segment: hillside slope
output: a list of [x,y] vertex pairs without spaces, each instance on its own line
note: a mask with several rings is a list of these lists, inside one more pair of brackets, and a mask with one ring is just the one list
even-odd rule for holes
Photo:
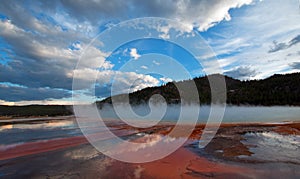
[[[227,94],[227,98],[226,102],[229,104],[238,105],[263,105],[267,106],[274,105],[300,105],[300,73],[294,73],[292,74],[278,75],[274,75],[266,79],[260,80],[241,81],[227,76],[224,76],[226,82]],[[168,104],[179,103],[183,101],[189,103],[194,103],[193,99],[184,99],[180,98],[179,93],[176,86],[187,87],[194,81],[197,87],[199,94],[200,104],[207,104],[211,103],[211,93],[209,84],[207,76],[203,77],[199,77],[192,80],[188,80],[177,82],[170,82],[162,86],[156,87],[149,87],[129,94],[130,104],[140,104],[149,101],[150,97],[155,94],[159,94],[163,96]],[[105,99],[96,103],[100,106],[106,103],[111,104],[111,96]],[[116,101],[122,102],[124,98],[123,94],[115,96]],[[222,75],[213,75],[216,77],[222,77]],[[182,92],[187,92],[190,90],[186,89],[187,90]]]

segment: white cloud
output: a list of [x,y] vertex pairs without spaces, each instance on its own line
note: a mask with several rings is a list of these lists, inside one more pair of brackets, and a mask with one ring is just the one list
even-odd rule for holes
[[148,69],[148,67],[144,65],[142,65],[141,68],[144,69]]
[[113,72],[115,73],[113,80],[113,87],[114,85],[113,93],[126,93],[135,91],[148,87],[156,86],[159,85],[159,80],[149,75],[140,74],[133,72],[124,72],[117,71]]
[[161,33],[160,34],[159,37],[163,39],[170,39],[170,33],[171,29],[173,29],[180,33],[177,34],[177,36],[178,36],[182,35],[186,33],[192,33],[192,35],[195,35],[192,32],[194,27],[193,24],[181,22],[181,23],[176,22],[172,21],[169,22],[169,23],[165,25],[157,24],[156,30]]
[[153,63],[156,65],[160,65],[160,63],[158,61],[154,60],[153,59]]
[[15,105],[15,102],[11,102],[3,100],[0,99],[0,105],[6,105],[11,106]]
[[189,24],[194,24],[194,26],[198,28],[199,31],[205,31],[216,24],[223,20],[224,20],[228,21],[232,19],[229,13],[229,10],[233,8],[239,8],[244,5],[248,5],[252,3],[252,0],[238,0],[236,1],[198,1],[198,3],[186,3],[188,4],[182,3],[184,2],[179,3],[179,5],[185,4],[185,5],[180,8],[179,11],[178,18],[184,22],[191,23]]
[[[62,20],[66,25],[72,29],[75,23],[67,23],[72,16],[80,22],[88,22],[91,24],[98,24],[104,21],[104,19],[109,19],[113,18],[121,20],[125,20],[126,14],[131,14],[131,18],[138,17],[162,17],[172,19],[176,19],[188,25],[176,28],[186,32],[189,31],[194,27],[202,31],[204,31],[223,20],[229,21],[231,17],[229,13],[229,9],[239,8],[244,5],[248,5],[252,3],[252,0],[219,1],[200,0],[196,1],[178,0],[152,1],[138,2],[135,0],[130,0],[122,2],[113,0],[108,3],[104,3],[101,1],[84,2],[84,6],[80,0],[74,1],[65,1],[61,4],[66,8],[69,15],[67,19],[59,16],[56,19],[61,22]],[[169,25],[161,28],[163,38],[168,38],[168,33]]]
[[[216,32],[206,39],[217,54],[222,56],[218,63],[226,71],[234,70],[240,66],[249,67],[257,73],[249,79],[265,78],[275,73],[295,72],[300,70],[290,65],[299,62],[299,54],[295,53],[299,51],[300,44],[296,44],[288,48],[280,48],[272,53],[268,53],[274,39],[280,43],[287,43],[299,34],[300,22],[299,4],[295,0],[277,1],[264,1],[260,2],[253,0],[219,1],[200,0],[196,1],[174,0],[137,2],[136,0],[121,1],[111,0],[109,4],[101,1],[93,1],[83,2],[79,0],[71,1],[61,1],[32,3],[30,10],[26,8],[25,3],[18,1],[3,1],[0,10],[9,20],[0,20],[0,37],[12,48],[8,49],[0,46],[0,50],[8,51],[11,61],[5,66],[0,64],[0,82],[9,82],[35,88],[55,88],[71,90],[73,73],[77,73],[79,79],[84,83],[89,83],[92,75],[98,75],[98,83],[109,84],[114,76],[119,75],[116,81],[122,86],[127,87],[134,84],[130,90],[136,90],[144,87],[157,85],[161,82],[152,76],[133,73],[112,71],[114,64],[105,60],[109,53],[102,51],[97,47],[104,45],[95,40],[96,44],[85,51],[90,39],[99,32],[99,27],[109,21],[118,22],[127,19],[129,13],[131,18],[153,16],[179,20],[182,24],[173,23],[156,26],[161,37],[166,39],[170,38],[170,33],[174,28],[181,34],[197,29],[204,32],[222,21],[228,21],[221,24],[222,29],[215,28]],[[214,63],[209,59],[214,54],[203,54],[202,58],[209,58],[204,63],[212,74],[218,72]],[[141,57],[136,47],[124,52],[136,60]],[[80,68],[74,71],[78,58],[84,51],[85,55],[81,62]],[[239,8],[246,5],[246,8],[234,11],[236,15],[229,14],[230,10]],[[33,14],[39,12],[43,12],[45,16],[37,18]],[[162,65],[159,61],[152,60],[154,65]],[[73,44],[75,49],[68,48]],[[168,81],[168,79],[159,79],[163,81]],[[101,73],[96,68],[102,69]],[[140,67],[146,69],[146,65]],[[72,44],[77,41],[81,42]]]
[[[74,78],[80,81],[81,85],[85,86],[87,88],[92,85],[97,84],[101,85],[100,86],[112,84],[113,88],[113,93],[119,94],[122,93],[126,93],[135,91],[148,87],[155,86],[159,85],[159,80],[149,75],[140,74],[133,72],[127,72],[117,71],[107,70],[101,71],[94,69],[84,68],[86,69],[78,69],[74,70]],[[92,81],[95,80],[96,78],[96,81]]]
[[218,61],[217,60],[213,60],[207,61],[208,60],[204,61],[201,64],[203,68],[203,71],[207,74],[215,74],[217,73],[222,74],[223,72],[223,71]]
[[[58,36],[51,36],[52,31],[49,36],[36,34],[30,31],[25,30],[12,23],[12,20],[0,20],[0,34],[9,44],[13,46],[14,54],[12,54],[12,62],[8,63],[8,66],[1,66],[2,70],[0,70],[0,80],[4,82],[10,82],[23,85],[30,87],[34,84],[34,87],[54,87],[70,89],[73,70],[80,56],[84,54],[80,61],[80,68],[92,68],[111,69],[114,65],[107,61],[106,62],[106,57],[110,54],[106,52],[103,52],[94,46],[87,47],[88,45],[84,42],[73,44],[74,49],[69,49],[70,39],[74,42],[74,37],[69,37],[66,32],[66,38],[61,38],[65,32],[57,31]],[[26,77],[31,79],[30,81],[22,79]],[[102,42],[96,42],[97,46]]]
[[170,78],[164,77],[160,77],[162,78],[158,78],[163,82],[166,83],[174,81]]
[[[3,20],[5,21],[0,21],[0,29],[2,29],[0,35],[3,35],[6,39],[8,41],[12,43],[19,43],[14,46],[16,48],[25,48],[26,52],[23,52],[33,57],[39,58],[40,60],[49,61],[55,59],[56,61],[56,65],[61,64],[65,65],[72,60],[74,64],[80,56],[84,53],[84,54],[81,60],[84,67],[101,67],[106,69],[114,66],[105,60],[109,53],[105,53],[93,46],[86,48],[88,46],[84,43],[80,44],[75,44],[77,49],[78,50],[72,50],[67,47],[67,44],[64,48],[57,44],[47,44],[42,41],[38,41],[40,40],[35,38],[36,35],[19,28],[8,20]],[[33,40],[31,44],[27,42]]]
[[33,105],[31,104],[44,105],[74,105],[72,104],[78,105],[89,104],[88,102],[78,101],[73,101],[69,99],[68,100],[62,99],[59,100],[55,99],[56,100],[28,100],[13,102],[8,101],[0,100],[0,105],[16,106]]
[[141,57],[140,53],[139,55],[136,48],[131,48],[130,51],[130,56],[136,60],[139,60],[137,59]]
[[[215,30],[211,30],[210,32],[213,36],[208,37],[208,42],[212,47],[216,54],[222,57],[220,64],[225,71],[230,71],[243,66],[251,66],[251,70],[257,72],[253,75],[249,75],[246,79],[259,79],[268,77],[276,73],[285,73],[296,72],[298,69],[292,69],[289,64],[299,61],[299,57],[296,53],[300,47],[299,42],[289,47],[289,42],[294,39],[299,35],[300,25],[298,22],[300,21],[300,15],[298,5],[294,0],[288,0],[284,2],[280,1],[266,1],[258,2],[254,5],[248,7],[239,13],[229,22],[225,23],[220,27]],[[278,43],[275,49],[274,46],[273,41],[277,41]],[[286,15],[279,15],[278,12],[282,12]]]

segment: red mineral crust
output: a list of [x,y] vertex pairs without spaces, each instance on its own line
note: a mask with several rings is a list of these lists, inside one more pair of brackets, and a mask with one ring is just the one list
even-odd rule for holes
[[[196,145],[205,126],[204,124],[197,125],[186,143],[174,152],[163,158],[152,162],[135,164],[136,163],[126,163],[114,160],[111,165],[107,166],[105,172],[101,174],[103,178],[239,178],[260,177],[277,176],[275,171],[275,175],[272,168],[265,170],[261,170],[255,173],[253,167],[247,167],[248,161],[238,157],[239,155],[248,156],[252,155],[247,146],[242,143],[243,138],[243,134],[251,132],[276,132],[283,135],[299,135],[300,123],[265,124],[261,123],[251,123],[249,124],[222,124],[213,140],[202,150],[205,154],[199,152],[200,149]],[[64,151],[72,150],[72,147],[81,147],[89,141],[83,136],[77,136],[75,137],[63,138],[39,141],[13,145],[0,146],[0,160],[12,159],[27,155],[27,159],[39,153],[47,157],[50,151],[59,151],[59,149],[64,149]],[[110,126],[114,134],[125,137],[133,134],[136,138],[129,139],[133,142],[142,143],[155,139],[155,136],[163,136],[168,135],[174,126],[170,124],[162,124],[155,127],[145,128],[135,128],[125,125]],[[93,139],[109,139],[110,136],[103,132],[89,135]],[[181,131],[171,137],[181,138]],[[244,164],[242,166],[234,162],[240,162]],[[214,156],[213,160],[207,156]],[[186,126],[182,126],[183,131]],[[288,170],[286,174],[291,174]],[[89,173],[90,177],[94,173]],[[143,135],[135,135],[139,133]]]

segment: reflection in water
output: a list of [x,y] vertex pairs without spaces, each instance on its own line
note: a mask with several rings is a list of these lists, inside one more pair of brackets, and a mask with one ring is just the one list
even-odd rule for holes
[[13,128],[13,125],[11,124],[6,125],[0,126],[0,132],[4,130],[8,130]]
[[[184,141],[184,138],[177,138],[166,136],[165,136],[158,134],[142,134],[138,133],[137,135],[136,133],[137,138],[129,140],[127,141],[135,143],[137,145],[132,145],[132,143],[121,143],[117,146],[116,147],[117,150],[111,150],[110,153],[127,154],[125,155],[132,153],[134,156],[135,152],[139,152],[138,151],[140,152],[144,150],[145,154],[150,156],[151,155],[158,155],[158,153],[162,150],[168,151],[167,150],[168,148],[174,145],[183,141]],[[153,154],[146,152],[150,152],[154,150],[154,148],[157,153]]]
[[0,131],[6,130],[9,129],[31,129],[54,128],[59,128],[74,127],[74,122],[69,120],[63,120],[59,121],[46,121],[39,123],[29,123],[15,124],[11,124],[0,126]]
[[[115,137],[111,137],[107,131],[100,128],[95,127],[95,123],[86,122],[84,128],[88,131],[88,135],[107,151],[109,153],[116,155],[122,155],[138,157],[143,156],[149,160],[155,156],[158,158],[162,158],[159,156],[165,156],[171,153],[176,147],[174,146],[180,146],[186,140],[183,138],[177,138],[153,133],[154,131],[158,131],[158,128],[148,129],[144,132],[139,132],[139,130],[131,130],[118,123],[114,124],[109,130],[115,134]],[[58,120],[41,121],[37,121],[25,123],[21,123],[5,125],[1,126],[1,131],[0,136],[3,140],[0,141],[0,150],[3,152],[13,149],[13,151],[23,150],[30,153],[31,150],[30,145],[40,146],[41,151],[46,150],[52,147],[58,147],[55,143],[65,141],[67,146],[75,142],[72,137],[79,135],[84,138],[77,124],[74,120]],[[91,156],[84,153],[84,150],[79,152],[70,154],[73,159],[85,156],[88,158],[92,157],[95,153]],[[164,127],[159,130],[171,129],[169,127]],[[33,150],[37,153],[40,152],[38,148]],[[117,135],[123,139],[121,140],[117,140]],[[62,140],[60,140],[65,138],[71,140]],[[77,140],[81,141],[82,137]],[[8,136],[14,136],[12,137],[6,137]]]
[[[158,150],[154,150],[159,153],[161,151],[166,150],[171,143],[175,143],[185,139],[169,137],[157,134],[143,134],[140,133],[136,134],[130,135],[123,139],[125,140],[136,143],[138,145],[128,145],[125,143],[120,143],[109,151],[107,152],[114,153],[114,155],[131,155],[131,157],[134,157],[138,151],[145,151],[145,154],[150,156],[151,155],[157,155],[157,153],[153,154],[153,149],[160,149]],[[94,148],[85,148],[84,150],[79,148],[79,149],[67,152],[64,157],[69,157],[73,159],[90,159],[95,157],[99,155],[101,155],[101,153]],[[114,143],[114,139],[108,139],[106,142]],[[100,143],[102,142],[104,141],[100,141]]]
[[102,154],[94,148],[92,147],[83,147],[81,148],[77,148],[73,150],[66,151],[64,155],[64,157],[65,157],[75,160],[86,160],[94,158]]
[[12,144],[5,145],[1,145],[0,143],[0,152],[4,152],[10,149],[14,148],[23,144],[24,144],[24,142],[21,142]]
[[300,149],[300,136],[294,135],[282,135],[275,132],[263,132],[261,133],[247,133],[244,135],[245,139],[246,140],[242,141],[245,145],[252,146],[251,148],[250,146],[250,151],[254,153],[250,156],[247,158],[260,161],[277,162],[284,162],[300,164],[300,157],[299,153]]
[[[246,174],[243,168],[232,167],[231,164],[223,164],[216,159],[217,162],[211,162],[205,159],[205,156],[200,153],[193,154],[188,148],[182,147],[170,156],[156,162],[152,162],[143,164],[132,164],[119,162],[106,156],[97,150],[87,142],[81,132],[76,123],[69,118],[65,120],[57,120],[37,121],[19,124],[8,124],[0,126],[0,156],[6,156],[14,151],[18,154],[23,153],[22,157],[13,156],[7,160],[0,160],[0,177],[23,178],[30,176],[41,178],[51,177],[56,178],[110,178],[113,176],[120,178],[127,176],[131,178],[145,177],[147,173],[158,178],[165,178],[160,175],[162,169],[168,174],[175,173],[178,178],[187,174],[192,174],[187,176],[207,177],[216,176],[222,178],[234,178],[234,176],[258,178],[299,178],[299,168],[300,160],[299,156],[300,144],[300,140],[299,136],[291,135],[281,135],[275,132],[249,133],[244,134],[242,141],[249,149],[253,154],[246,159],[263,162],[254,163],[237,163],[237,165],[246,166],[248,172]],[[90,135],[94,136],[94,140],[100,140],[99,144],[103,145],[116,142],[117,146],[114,150],[108,150],[116,155],[127,155],[134,159],[138,153],[144,154],[145,158],[167,151],[174,144],[183,142],[182,136],[180,132],[175,135],[165,136],[172,128],[170,124],[158,126],[146,129],[134,129],[115,121],[110,121],[105,124],[110,126],[110,131],[123,139],[137,145],[128,145],[125,143],[119,143],[112,138],[108,138],[107,132],[95,127],[94,123],[86,123],[85,127],[90,129]],[[220,130],[221,134],[230,140],[224,140],[223,143],[236,139],[240,143],[240,136],[250,129],[253,131],[262,131],[269,128],[260,127],[256,125],[246,126],[243,128],[234,126],[227,129]],[[234,145],[229,145],[230,152],[235,152]],[[31,155],[32,149],[36,150],[36,155]],[[201,135],[201,130],[197,130],[197,135]],[[194,140],[184,144],[189,144],[196,141]],[[280,168],[280,170],[274,170],[274,168]],[[177,169],[182,166],[182,170]]]
[[115,159],[129,162],[138,163],[147,161],[151,161],[159,159],[169,155],[173,152],[179,147],[186,141],[186,137],[172,137],[153,133],[153,129],[148,131],[151,134],[143,133],[133,133],[116,137],[106,137],[107,133],[100,133],[94,136],[89,138],[92,144],[101,152]]
[[[264,106],[231,106],[227,105],[224,116],[222,121],[225,122],[280,122],[288,120],[289,121],[299,121],[300,111],[300,107],[282,106],[262,107]],[[184,106],[176,105],[168,105],[166,112],[162,119],[163,121],[176,122],[178,119],[181,110],[188,111],[192,111],[186,113],[183,118],[185,119],[183,123],[190,123],[193,118],[193,111],[197,111],[199,109],[199,105],[182,105]],[[119,119],[112,106],[104,106],[99,112],[102,118],[111,119]],[[137,106],[132,106],[133,110],[143,117],[141,121],[146,120],[153,120],[152,118],[147,116],[143,116],[142,114],[147,114],[151,111],[147,105],[139,105]],[[211,106],[200,106],[200,112],[198,118],[198,123],[206,123],[207,120],[210,114]],[[123,108],[119,107],[121,113],[123,113],[127,120],[136,120],[136,116],[133,116],[128,113],[128,106],[124,106]],[[164,109],[161,105],[154,105],[152,110],[153,110],[159,113]]]
[[36,141],[41,140],[46,140],[56,138],[60,138],[76,136],[82,134],[75,121],[71,119],[66,119],[68,120],[62,119],[58,120],[55,118],[53,120],[46,118],[49,120],[44,120],[34,121],[31,119],[26,123],[23,119],[20,123],[16,123],[15,120],[10,124],[0,125],[0,137],[1,139],[0,144],[4,145]]

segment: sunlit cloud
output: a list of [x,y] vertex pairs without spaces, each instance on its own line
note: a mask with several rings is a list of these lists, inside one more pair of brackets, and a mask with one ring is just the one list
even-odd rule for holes
[[130,56],[136,60],[137,60],[141,57],[140,53],[139,55],[136,48],[131,48],[130,51]]
[[[112,78],[117,74],[122,74],[125,78],[120,78],[119,83],[127,87],[129,81],[135,77],[143,78],[131,90],[136,90],[168,82],[172,79],[162,79],[148,75],[143,75],[138,73],[154,67],[161,67],[164,71],[169,67],[158,58],[151,59],[149,64],[139,64],[136,70],[131,73],[123,73],[117,70],[123,62],[131,58],[138,63],[143,55],[138,46],[127,46],[124,51],[120,52],[117,60],[114,59],[110,61],[107,59],[111,52],[103,50],[111,44],[104,44],[99,40],[95,39],[92,46],[88,44],[99,33],[119,22],[133,18],[150,17],[159,17],[177,20],[182,23],[157,24],[155,29],[165,41],[170,39],[172,30],[176,30],[178,36],[188,33],[195,35],[199,33],[208,43],[214,52],[197,57],[207,68],[206,73],[223,73],[239,79],[259,79],[268,77],[276,73],[290,73],[299,71],[299,41],[300,17],[298,3],[293,0],[288,0],[284,2],[278,1],[243,0],[231,1],[208,1],[204,0],[194,1],[177,0],[155,1],[145,1],[137,3],[133,0],[121,2],[113,0],[108,3],[97,1],[84,2],[76,0],[74,1],[59,1],[43,2],[31,1],[28,5],[21,1],[3,1],[0,7],[0,83],[16,84],[18,86],[0,86],[2,92],[0,96],[0,104],[16,105],[36,103],[45,104],[71,104],[71,92],[74,73],[79,74],[75,78],[80,78],[83,86],[90,82],[92,75],[98,75],[97,88],[102,90],[100,98],[110,94]],[[81,68],[74,71],[82,54],[85,54],[85,58],[81,60]],[[219,58],[218,63],[221,69],[215,67],[214,54]],[[201,69],[189,72],[195,76],[200,76]],[[181,58],[182,62],[189,64],[188,60]],[[74,93],[81,94],[81,89]]]

